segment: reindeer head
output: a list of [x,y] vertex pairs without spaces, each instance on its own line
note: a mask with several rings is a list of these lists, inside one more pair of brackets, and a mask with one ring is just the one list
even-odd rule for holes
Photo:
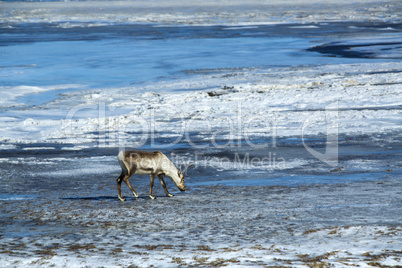
[[[183,163],[182,163],[179,170],[177,170],[177,176],[172,176],[172,179],[175,183],[179,190],[184,191],[185,191],[185,176],[187,176],[187,169],[193,164],[188,165],[185,169],[183,173],[182,168]],[[185,175],[182,174],[184,173]]]

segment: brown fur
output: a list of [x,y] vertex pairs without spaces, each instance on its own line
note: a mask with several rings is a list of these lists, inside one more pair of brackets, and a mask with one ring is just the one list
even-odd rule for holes
[[134,151],[119,152],[118,159],[122,169],[122,173],[117,180],[118,196],[120,200],[125,201],[125,200],[121,195],[121,183],[124,181],[133,193],[135,197],[139,197],[137,193],[131,185],[129,179],[133,174],[137,174],[141,175],[150,174],[150,188],[149,195],[152,199],[156,198],[152,194],[155,176],[157,176],[167,196],[174,196],[168,192],[163,178],[166,176],[170,177],[172,180],[181,191],[185,191],[184,177],[181,172],[174,165],[164,154],[158,151],[156,152]]

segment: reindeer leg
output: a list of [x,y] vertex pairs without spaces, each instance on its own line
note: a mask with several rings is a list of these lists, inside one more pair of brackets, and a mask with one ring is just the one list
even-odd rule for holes
[[118,197],[121,201],[126,201],[126,199],[124,199],[121,195],[121,184],[125,175],[125,173],[123,170],[121,174],[117,179],[117,183]]
[[150,179],[150,189],[149,196],[151,199],[155,199],[155,198],[152,194],[153,186],[154,184],[155,174],[151,174]]
[[123,160],[119,159],[119,163],[122,169],[122,173],[121,174],[117,180],[118,196],[121,201],[126,201],[126,199],[121,196],[121,185],[122,181],[124,181],[133,193],[135,197],[138,197],[138,195],[131,185],[129,181],[129,179],[135,172],[135,168],[131,170],[127,167],[129,167],[129,164]]
[[170,197],[174,196],[173,195],[169,193],[166,187],[166,185],[163,179],[163,175],[158,175],[159,180],[166,194],[166,196]]
[[124,179],[124,181],[132,192],[136,198],[138,198],[138,194],[137,193],[131,185],[129,181],[130,176],[126,176]]

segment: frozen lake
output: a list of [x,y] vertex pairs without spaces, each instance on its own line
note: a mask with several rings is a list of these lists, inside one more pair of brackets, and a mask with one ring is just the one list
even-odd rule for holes
[[[328,0],[317,5],[304,0],[292,1],[291,5],[278,0],[262,3],[258,1],[205,1],[191,4],[178,0],[169,3],[154,1],[126,1],[32,2],[2,1],[0,11],[0,266],[9,267],[156,267],[258,267],[265,266],[304,267],[401,266],[402,165],[402,36],[401,7],[398,1],[377,2],[365,0],[351,2]],[[136,200],[124,184],[122,190],[127,203],[117,199],[116,179],[121,172],[116,157],[120,150],[134,148],[151,151],[160,150],[176,165],[194,163],[186,180],[186,192],[179,192],[167,178],[168,189],[175,197],[166,198],[158,182],[153,189],[157,200],[148,199],[149,176],[133,176],[131,183],[140,195]]]
[[[380,61],[384,52],[376,48],[380,42],[390,43],[384,50],[388,53],[382,60],[397,60],[402,57],[398,51],[401,41],[393,35],[400,30],[400,25],[393,25],[369,26],[355,31],[360,38],[375,37],[380,33],[384,37],[379,40],[363,39],[357,44],[344,44],[343,49],[334,49],[328,48],[325,52],[329,53],[333,52],[332,57],[324,57],[319,53],[306,50],[324,43],[347,38],[361,23],[328,23],[305,25],[291,24],[279,25],[219,26],[165,26],[149,24],[109,25],[93,25],[65,23],[55,23],[3,24],[0,36],[0,54],[2,58],[0,69],[1,87],[16,87],[22,85],[40,87],[58,86],[63,88],[23,96],[17,101],[34,105],[40,105],[56,98],[58,94],[74,90],[93,88],[106,90],[110,87],[126,87],[134,84],[149,83],[165,80],[187,77],[191,80],[191,73],[210,70],[252,68],[268,68],[307,65],[354,63],[368,62],[367,58],[372,58],[372,54],[359,53],[359,48],[371,48],[375,58]],[[353,47],[355,52],[350,56],[347,51]],[[380,55],[375,55],[376,50]]]

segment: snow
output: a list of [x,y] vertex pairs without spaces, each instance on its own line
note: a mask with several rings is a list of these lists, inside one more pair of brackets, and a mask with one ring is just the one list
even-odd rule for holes
[[[60,27],[82,27],[91,24],[140,23],[203,25],[219,24],[224,25],[242,25],[291,22],[304,23],[310,23],[334,21],[362,21],[366,20],[387,22],[397,20],[400,16],[401,9],[398,1],[388,1],[380,3],[372,0],[362,0],[350,2],[345,0],[307,1],[303,0],[288,2],[278,0],[266,2],[256,1],[231,1],[227,0],[218,2],[210,0],[190,4],[185,0],[165,1],[152,0],[154,1],[114,1],[113,4],[103,1],[81,1],[73,4],[69,2],[25,3],[18,3],[8,2],[2,3],[2,7],[12,11],[3,13],[0,18],[0,22],[7,23],[24,22],[39,23],[43,22],[58,23]],[[69,21],[73,21],[72,25],[65,23]]]
[[4,87],[0,87],[0,91],[2,92],[2,98],[0,104],[1,108],[13,106],[21,106],[24,104],[22,103],[14,101],[16,100],[16,99],[28,94],[34,94],[41,93],[47,91],[57,90],[61,89],[74,87],[76,85],[58,85],[54,86],[42,87],[30,86],[26,86]]
[[[0,86],[0,183],[0,267],[176,267],[180,266],[207,267],[219,266],[238,267],[280,266],[299,267],[342,267],[401,266],[401,188],[402,66],[400,46],[400,21],[402,9],[399,1],[346,0],[310,1],[200,1],[146,1],[112,1],[46,2],[1,2],[0,27],[6,32],[11,29],[23,30],[27,25],[76,34],[79,38],[103,27],[146,24],[145,30],[184,26],[222,27],[225,38],[179,38],[165,35],[161,41],[143,39],[138,43],[140,58],[133,57],[132,39],[117,37],[97,42],[56,40],[18,44],[29,33],[21,33],[14,44],[7,44],[7,33],[2,34],[0,77],[4,80]],[[159,185],[155,186],[156,200],[148,199],[149,177],[134,176],[130,181],[141,196],[135,199],[125,186],[122,190],[127,202],[120,202],[117,197],[116,180],[121,171],[115,157],[120,149],[162,150],[178,167],[181,162],[194,163],[186,180],[186,192],[180,192],[167,180],[168,189],[176,196],[166,199]],[[371,55],[372,59],[329,57],[306,49],[323,44],[327,47],[341,45],[356,53]],[[268,39],[260,33],[280,26],[287,31],[295,31],[295,36]],[[277,55],[260,55],[271,50],[282,52]],[[230,38],[230,33],[241,34],[242,38]],[[81,62],[76,57],[89,56]],[[213,53],[206,48],[218,47]],[[332,23],[337,23],[335,29],[330,31]],[[129,76],[135,72],[140,78]]]
[[[3,128],[1,138],[2,142],[19,143],[40,143],[52,141],[72,144],[79,146],[89,142],[95,146],[109,146],[124,145],[127,132],[143,132],[141,136],[136,136],[137,147],[145,145],[151,135],[158,136],[176,133],[177,141],[186,140],[186,133],[215,131],[214,135],[205,137],[212,145],[216,145],[218,141],[224,139],[233,141],[238,138],[244,138],[250,141],[256,136],[276,137],[305,136],[326,133],[329,120],[337,120],[336,131],[340,134],[351,134],[376,132],[380,129],[382,133],[400,130],[400,109],[394,109],[402,104],[400,97],[402,80],[399,72],[402,68],[400,61],[392,63],[325,65],[311,67],[249,70],[236,71],[234,79],[225,78],[233,72],[221,72],[220,77],[200,74],[194,75],[192,79],[177,79],[173,82],[167,81],[147,86],[133,86],[129,88],[110,88],[102,91],[96,90],[74,91],[45,105],[38,111],[14,110],[2,120]],[[19,87],[11,90],[15,94],[31,93],[30,88],[24,87],[24,91],[18,91]],[[234,85],[229,89],[209,86],[210,84]],[[162,91],[174,87],[187,88],[181,91]],[[80,99],[79,105],[71,106],[74,99]],[[10,99],[3,99],[0,103],[5,107]],[[217,96],[210,96],[212,91]]]
[[[231,267],[243,267],[265,265],[290,265],[294,267],[305,267],[312,264],[331,265],[335,267],[366,266],[373,262],[383,265],[400,265],[401,229],[399,225],[393,227],[386,224],[372,224],[380,220],[384,211],[392,212],[391,199],[387,194],[395,185],[391,182],[387,182],[380,188],[377,183],[349,184],[348,188],[329,186],[307,188],[265,187],[248,187],[244,188],[222,187],[217,191],[207,188],[203,189],[203,194],[178,195],[174,198],[145,199],[131,200],[119,205],[109,199],[76,199],[70,205],[70,209],[66,211],[63,204],[71,195],[53,202],[37,204],[31,197],[22,199],[20,195],[10,199],[1,197],[4,202],[18,202],[32,213],[28,215],[12,214],[18,219],[26,218],[48,224],[46,230],[41,230],[40,224],[35,230],[43,235],[39,237],[27,232],[24,236],[4,237],[0,240],[3,249],[20,249],[11,254],[2,255],[0,262],[3,266],[32,266],[81,267],[82,265],[119,267],[128,265],[170,267],[195,265],[200,266],[227,265]],[[374,191],[381,200],[373,201],[368,195],[355,195],[360,188],[370,192]],[[373,214],[370,218],[362,218],[364,210]],[[52,222],[61,220],[62,224],[56,228]],[[343,214],[354,211],[351,218]],[[340,199],[339,205],[333,205],[336,198]],[[320,200],[316,200],[313,193],[321,196]],[[299,198],[299,203],[295,204],[294,198]],[[334,226],[331,221],[341,223]],[[371,199],[370,204],[363,203]],[[237,217],[234,223],[232,217]]]

